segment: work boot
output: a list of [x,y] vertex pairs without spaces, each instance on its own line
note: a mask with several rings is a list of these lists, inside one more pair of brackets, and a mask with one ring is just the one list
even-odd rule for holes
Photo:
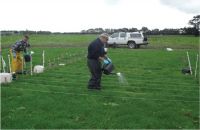
[[16,73],[13,73],[12,76],[12,80],[16,80],[17,78],[17,77]]
[[95,89],[95,87],[90,85],[88,85],[88,89],[90,90]]
[[101,90],[101,86],[96,86],[95,89],[97,90]]

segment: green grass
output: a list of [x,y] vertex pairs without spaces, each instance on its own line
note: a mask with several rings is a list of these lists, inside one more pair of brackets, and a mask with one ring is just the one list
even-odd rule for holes
[[[99,35],[88,34],[84,35],[78,34],[63,34],[55,35],[57,34],[45,35],[37,35],[33,34],[35,35],[30,35],[30,39],[29,41],[32,47],[45,47],[64,46],[85,46],[98,36]],[[177,49],[197,49],[198,47],[199,39],[200,41],[199,37],[190,36],[188,35],[184,36],[180,35],[170,35],[172,36],[166,35],[161,35],[157,36],[148,36],[149,43],[151,43],[146,47],[149,48],[154,48],[152,49],[159,48],[164,48],[169,47]],[[2,36],[1,38],[1,42],[2,48],[6,48],[10,46],[22,38],[22,35],[12,35],[10,36]]]
[[[194,78],[188,75],[181,75],[181,68],[185,66],[185,51],[168,52],[160,50],[148,50],[110,49],[110,56],[116,66],[116,71],[124,74],[129,84],[125,86],[119,83],[117,76],[103,76],[102,83],[103,88],[101,92],[95,91],[88,91],[86,88],[89,75],[86,63],[85,58],[75,61],[76,59],[68,57],[68,60],[64,60],[69,65],[62,67],[48,68],[45,73],[32,76],[21,76],[11,84],[2,86],[2,128],[75,128],[153,128],[198,128],[199,110],[198,102],[199,100],[198,85]],[[50,52],[46,54],[53,58],[52,52],[65,52],[67,49],[60,48],[54,49]],[[85,48],[67,48],[73,53],[78,52],[82,53]],[[38,53],[43,49],[32,48]],[[69,60],[73,59],[74,63],[69,64]],[[192,57],[196,52],[190,51]]]
[[[173,52],[168,52],[162,48],[166,45],[171,45],[170,40],[160,48],[156,42],[157,48],[152,48],[132,49],[125,48],[109,49],[109,56],[112,60],[115,66],[115,72],[122,72],[129,84],[120,84],[116,75],[102,76],[102,84],[103,87],[101,91],[87,91],[87,82],[90,76],[86,63],[85,55],[87,50],[87,47],[71,47],[51,48],[45,47],[39,48],[33,47],[32,50],[36,53],[32,56],[34,60],[33,65],[41,64],[41,56],[42,50],[45,50],[46,56],[46,61],[50,60],[55,65],[48,66],[48,62],[45,62],[46,68],[45,73],[39,74],[18,76],[18,79],[10,84],[4,84],[1,88],[1,125],[2,129],[26,129],[30,128],[35,129],[61,129],[80,128],[87,129],[91,128],[96,129],[98,128],[107,129],[158,129],[199,129],[199,81],[192,76],[182,74],[181,69],[187,66],[186,51],[190,51],[189,52],[193,69],[194,68],[196,55],[198,51],[194,46],[189,49],[180,49],[182,45],[174,40],[176,48]],[[57,66],[60,62],[68,64],[65,66]],[[3,55],[6,56],[8,49],[3,49]],[[58,56],[62,57],[61,61],[55,60]],[[197,43],[190,43],[196,46]]]
[[152,43],[149,47],[152,48],[162,48],[169,47],[179,49],[197,49],[199,47],[200,37],[196,37],[187,35],[186,36],[182,35],[170,35],[172,36],[166,35],[158,35],[154,36],[150,36],[149,38],[149,42]]
[[[97,36],[98,35],[87,34],[83,35],[75,34],[61,34],[41,35],[37,35],[33,34],[35,35],[30,35],[30,39],[29,41],[32,46],[43,47],[62,46],[66,46],[64,45],[71,46],[84,46],[91,42],[91,39],[95,39]],[[6,48],[13,44],[17,41],[19,41],[22,37],[22,35],[13,35],[11,36],[3,36],[1,37],[2,41],[1,40],[2,46],[2,48]]]

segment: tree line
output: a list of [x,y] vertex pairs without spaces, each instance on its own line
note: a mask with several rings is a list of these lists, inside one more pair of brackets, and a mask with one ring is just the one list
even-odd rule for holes
[[12,31],[5,31],[7,30],[1,31],[1,35],[5,35],[20,34],[95,34],[106,33],[111,34],[117,32],[142,32],[147,35],[192,35],[199,36],[200,28],[199,29],[200,23],[200,15],[196,15],[198,16],[194,16],[188,23],[190,25],[192,25],[192,27],[187,27],[175,29],[171,28],[161,29],[163,30],[157,29],[153,29],[151,30],[146,27],[142,27],[141,29],[135,28],[126,28],[112,29],[94,28],[89,29],[85,30],[81,30],[80,32],[65,32],[63,33],[59,32],[41,31],[29,31],[31,30],[19,31],[14,30]]
[[111,29],[105,29],[105,30],[101,28],[90,29],[86,30],[82,30],[81,33],[86,34],[94,34],[105,33],[103,32],[111,34],[117,32],[142,32],[146,34],[147,35],[197,35],[198,37],[199,33],[199,30],[194,28],[195,27],[187,27],[176,29],[169,29],[167,28],[162,30],[156,29],[149,30],[147,27],[142,27],[141,29],[133,28],[128,29],[128,28]]
[[162,30],[156,29],[149,30],[147,27],[142,27],[141,29],[133,28],[128,29],[128,28],[110,29],[97,28],[85,30],[83,30],[80,32],[65,32],[63,33],[59,32],[41,31],[29,31],[31,30],[19,31],[14,30],[12,31],[5,31],[7,30],[1,31],[1,35],[6,35],[19,34],[47,34],[45,35],[52,34],[95,34],[106,33],[111,34],[117,32],[142,32],[148,35],[199,35],[199,30],[198,30],[193,27],[187,27],[176,29],[167,29],[167,28]]
[[111,29],[107,29],[99,28],[91,29],[93,28],[86,30],[82,30],[81,33],[87,33],[85,34],[90,33],[88,34],[93,33],[101,33],[105,32],[111,34],[111,33],[120,32],[142,32],[148,35],[181,35],[179,34],[184,35],[192,35],[199,36],[200,28],[200,15],[196,15],[198,16],[194,16],[191,20],[189,20],[188,24],[193,26],[191,27],[187,27],[175,29],[171,28],[162,29],[162,30],[157,29],[153,29],[151,30],[146,27],[142,27],[141,29],[133,28],[127,28]]

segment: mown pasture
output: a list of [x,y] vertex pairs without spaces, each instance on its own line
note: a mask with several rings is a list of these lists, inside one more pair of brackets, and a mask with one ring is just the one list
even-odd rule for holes
[[[103,87],[101,91],[87,91],[87,82],[90,76],[86,63],[87,46],[97,35],[56,35],[51,36],[41,35],[32,35],[30,41],[32,44],[32,49],[35,53],[33,56],[33,65],[42,64],[41,56],[44,49],[46,58],[45,63],[46,68],[45,73],[31,75],[20,75],[17,80],[9,84],[5,84],[1,86],[1,127],[4,129],[24,129],[29,128],[38,129],[63,128],[67,129],[74,128],[82,128],[86,129],[91,128],[97,129],[98,128],[117,128],[121,129],[125,128],[146,129],[199,129],[199,80],[193,76],[181,74],[181,69],[187,66],[186,50],[189,52],[193,69],[195,66],[196,55],[198,51],[199,38],[191,36],[149,36],[150,45],[139,49],[129,49],[125,47],[113,49],[111,47],[108,54],[115,66],[115,71],[123,74],[127,82],[126,84],[120,83],[117,76],[113,75],[103,75],[102,82]],[[20,38],[20,36],[2,36],[2,55],[6,57],[9,45]],[[171,52],[166,51],[165,47],[170,47],[175,50]],[[59,66],[58,63],[65,63],[65,66]]]

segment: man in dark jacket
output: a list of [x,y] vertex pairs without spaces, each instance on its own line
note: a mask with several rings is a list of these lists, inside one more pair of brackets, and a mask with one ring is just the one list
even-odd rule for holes
[[109,62],[106,59],[106,53],[104,49],[104,45],[107,43],[108,39],[108,34],[104,33],[100,35],[99,38],[98,38],[89,44],[88,49],[88,54],[87,59],[88,57],[87,64],[91,74],[91,77],[88,83],[88,89],[95,89],[100,90],[101,88],[101,78],[102,74],[101,65],[101,61],[103,61],[105,63]]

